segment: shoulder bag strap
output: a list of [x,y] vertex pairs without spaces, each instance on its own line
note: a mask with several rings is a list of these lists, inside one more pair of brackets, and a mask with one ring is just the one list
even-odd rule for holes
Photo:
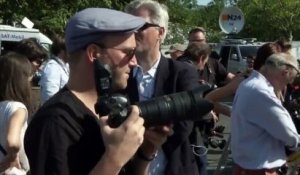
[[1,144],[0,145],[0,151],[5,155],[7,155],[7,152]]

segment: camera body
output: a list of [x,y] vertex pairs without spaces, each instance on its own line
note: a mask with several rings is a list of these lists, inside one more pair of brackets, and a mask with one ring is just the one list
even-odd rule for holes
[[[196,121],[201,119],[201,117],[209,113],[213,108],[213,104],[210,102],[202,98],[204,93],[210,90],[210,86],[204,85],[194,90],[181,92],[163,96],[151,99],[147,101],[140,102],[136,104],[140,111],[140,116],[144,118],[145,126],[154,126],[168,124],[168,123],[182,121],[187,120]],[[99,60],[95,59],[94,64],[94,71],[96,87],[98,98],[95,108],[96,113],[102,116],[109,116],[108,122],[111,127],[118,127],[122,122],[126,120],[131,110],[129,101],[125,95],[113,93],[111,87],[112,81],[111,72],[108,66],[101,63]]]

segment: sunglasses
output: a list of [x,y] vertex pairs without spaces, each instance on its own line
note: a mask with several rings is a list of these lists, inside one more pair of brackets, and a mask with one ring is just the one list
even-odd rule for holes
[[134,56],[136,52],[136,48],[135,47],[133,48],[122,48],[110,47],[106,47],[102,44],[98,43],[92,43],[100,47],[101,48],[105,49],[109,49],[118,50],[122,52],[126,55],[124,58],[128,59],[129,62]]
[[138,31],[143,31],[151,27],[161,27],[157,24],[149,23],[148,22],[144,24]]

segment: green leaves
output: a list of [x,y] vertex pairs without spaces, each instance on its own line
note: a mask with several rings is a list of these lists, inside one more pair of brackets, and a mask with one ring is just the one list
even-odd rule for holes
[[295,9],[299,9],[300,5],[300,1],[294,0],[255,0],[251,1],[245,0],[239,0],[238,5],[243,11],[245,15],[246,19],[246,24],[245,28],[242,32],[242,35],[247,35],[251,34],[255,37],[259,38],[260,40],[267,41],[279,39],[281,38],[290,40],[299,38],[299,35],[295,31],[299,30],[299,25],[300,11]]
[[[244,28],[239,35],[243,37],[255,37],[262,41],[269,41],[283,38],[296,40],[300,39],[300,10],[300,0],[230,0],[225,4],[225,0],[214,0],[206,6],[199,6],[196,0],[159,0],[159,2],[164,3],[168,6],[170,19],[169,32],[165,41],[166,44],[177,42],[183,43],[186,42],[188,31],[195,26],[201,26],[206,28],[209,42],[218,42],[221,37],[225,35],[221,33],[218,22],[219,15],[224,6],[229,4],[236,5],[242,10],[245,16],[245,24]],[[64,30],[67,21],[69,17],[78,11],[88,7],[102,7],[111,8],[119,10],[123,10],[124,8],[131,0],[79,0],[36,0],[32,1],[24,0],[0,0],[0,15],[2,18],[2,23],[9,24],[16,22],[20,22],[25,16],[35,23],[34,27],[39,29],[51,37],[55,33],[62,34]]]
[[2,18],[3,23],[12,25],[15,22],[20,23],[23,17],[25,16],[35,23],[34,28],[37,28],[44,32],[51,37],[54,34],[63,34],[65,26],[69,17],[78,11],[85,8],[90,7],[107,7],[111,8],[112,4],[112,0],[101,0],[103,1],[95,0],[53,0],[49,1],[43,0],[36,0],[32,1],[22,0],[0,0],[0,8],[7,10],[0,11],[0,15]]

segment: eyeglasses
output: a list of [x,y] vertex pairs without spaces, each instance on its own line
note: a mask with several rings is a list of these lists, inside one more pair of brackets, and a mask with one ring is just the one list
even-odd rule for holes
[[123,57],[129,60],[128,61],[132,59],[134,57],[136,50],[135,46],[134,48],[122,48],[110,47],[106,47],[102,44],[98,43],[92,43],[94,44],[100,47],[100,48],[107,49],[111,49],[118,50],[122,52],[127,56]]
[[157,24],[149,23],[148,22],[144,24],[138,31],[143,31],[151,27],[161,27]]

